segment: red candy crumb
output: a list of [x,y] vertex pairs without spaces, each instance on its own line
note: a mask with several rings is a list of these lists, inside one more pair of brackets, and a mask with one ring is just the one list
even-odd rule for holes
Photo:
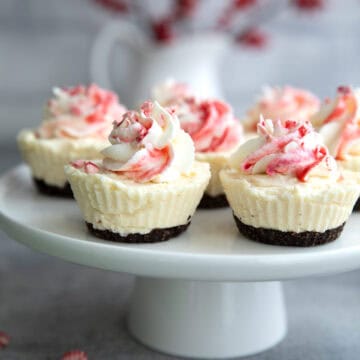
[[77,161],[73,161],[70,163],[74,168],[79,169],[83,168],[85,164],[85,161],[83,160],[75,160]]
[[343,94],[347,94],[351,93],[351,88],[348,86],[339,86],[337,90],[339,90],[337,91]]
[[291,129],[297,126],[297,122],[292,120],[286,120],[284,126],[287,129]]
[[98,172],[99,170],[99,166],[97,166],[94,162],[90,161],[80,160],[75,160],[77,161],[73,161],[70,163],[74,168],[79,169],[84,169],[85,172],[89,174],[94,174]]
[[9,342],[10,342],[10,338],[5,332],[1,331],[0,332],[0,349],[2,349],[8,346]]
[[300,126],[298,129],[298,131],[301,137],[303,137],[308,133],[308,129],[304,126]]
[[94,174],[98,172],[99,171],[99,167],[94,163],[90,161],[86,161],[88,162],[85,162],[85,164],[84,168],[86,173],[90,174]]
[[88,358],[85,352],[78,350],[72,350],[68,352],[67,352],[62,356],[61,360],[88,360]]

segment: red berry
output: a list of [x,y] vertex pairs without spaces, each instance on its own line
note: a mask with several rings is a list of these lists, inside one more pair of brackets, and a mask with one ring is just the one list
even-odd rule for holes
[[159,42],[164,43],[168,43],[172,41],[174,37],[174,33],[172,28],[171,26],[171,22],[167,19],[158,21],[152,23],[152,27],[155,39]]
[[245,31],[241,33],[236,37],[236,41],[239,43],[249,47],[257,48],[261,48],[265,46],[267,44],[268,40],[266,34],[255,28],[253,28]]
[[2,349],[8,346],[9,342],[10,342],[10,338],[5,332],[1,331],[0,332],[0,349]]
[[72,350],[68,352],[67,352],[62,356],[61,360],[88,360],[88,358],[85,352],[78,350]]
[[255,5],[256,1],[257,0],[234,0],[233,3],[233,8],[238,9],[236,10],[242,9]]
[[293,3],[298,9],[308,11],[308,10],[312,11],[313,10],[317,10],[322,8],[324,4],[324,0],[293,0]]

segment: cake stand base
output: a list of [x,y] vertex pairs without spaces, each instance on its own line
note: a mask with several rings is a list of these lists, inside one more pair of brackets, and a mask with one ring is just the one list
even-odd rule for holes
[[129,329],[133,336],[142,343],[152,348],[165,353],[184,357],[207,358],[226,358],[250,355],[263,351],[273,346],[283,339],[286,333],[286,317],[281,284],[276,282],[231,283],[223,282],[208,282],[158,279],[138,277],[134,287],[128,320]]

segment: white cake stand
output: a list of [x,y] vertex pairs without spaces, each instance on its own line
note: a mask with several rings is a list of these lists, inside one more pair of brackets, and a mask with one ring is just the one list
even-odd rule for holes
[[0,226],[7,234],[16,240],[36,250],[76,263],[104,269],[135,274],[136,278],[128,319],[129,331],[141,342],[156,350],[175,355],[206,358],[224,358],[254,354],[270,348],[279,342],[286,335],[286,317],[280,280],[337,273],[360,268],[360,215],[352,215],[340,239],[330,244],[312,248],[291,248],[263,245],[247,240],[238,234],[230,210],[198,211],[188,231],[180,237],[164,243],[144,245],[126,245],[102,241],[88,234],[76,204],[73,200],[56,199],[38,195],[33,188],[29,172],[24,166],[19,166],[0,178]]

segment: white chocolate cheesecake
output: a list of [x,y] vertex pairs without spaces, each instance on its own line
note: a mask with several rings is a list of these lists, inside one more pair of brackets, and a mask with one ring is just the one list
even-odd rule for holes
[[112,128],[113,121],[124,113],[125,109],[118,101],[117,97],[114,93],[100,88],[94,85],[88,87],[80,86],[65,89],[55,88],[53,98],[49,100],[45,109],[45,116],[42,124],[37,130],[22,130],[18,136],[18,145],[24,160],[30,167],[36,184],[39,190],[47,194],[63,196],[72,196],[63,170],[65,165],[72,161],[83,158],[100,159],[101,155],[100,151],[109,145],[107,138]]
[[221,180],[240,232],[254,240],[274,245],[305,246],[319,245],[336,239],[339,235],[350,214],[360,191],[356,178],[344,178],[339,171],[335,162],[322,142],[320,135],[315,132],[309,122],[288,121],[283,123],[279,121],[274,123],[270,120],[261,120],[258,126],[258,137],[242,145],[230,160],[230,168],[221,172]]
[[[336,160],[340,168],[346,171],[351,171],[360,176],[360,89],[353,89],[350,87],[342,86],[338,88],[336,97],[333,99],[326,99],[318,112],[312,116],[311,121],[316,130],[322,135],[324,142],[328,148],[330,153]],[[357,211],[360,210],[360,201],[357,202],[353,210]]]
[[265,86],[261,94],[253,106],[249,108],[243,121],[245,132],[245,134],[256,134],[257,128],[257,124],[259,121],[261,115],[266,119],[270,119],[284,121],[291,119],[295,119],[298,121],[308,121],[313,114],[317,112],[320,106],[320,100],[312,93],[306,90],[289,86],[279,87],[273,87]]
[[131,111],[125,113],[121,120],[115,124],[109,138],[112,145],[101,152],[105,158],[101,161],[77,161],[65,167],[65,172],[88,228],[94,235],[109,240],[125,242],[151,242],[168,240],[186,230],[207,185],[210,177],[209,165],[194,161],[194,147],[190,136],[181,130],[177,116],[168,112],[157,103],[145,102],[139,112]]
[[221,183],[219,176],[220,170],[227,166],[227,162],[230,156],[237,148],[242,140],[242,127],[240,123],[234,116],[231,107],[225,102],[215,99],[202,99],[194,94],[192,90],[186,85],[169,80],[154,87],[152,97],[163,105],[174,110],[179,119],[182,129],[186,131],[191,137],[194,142],[197,161],[208,163],[211,170],[211,179],[199,207],[204,208],[214,208],[228,206]]

